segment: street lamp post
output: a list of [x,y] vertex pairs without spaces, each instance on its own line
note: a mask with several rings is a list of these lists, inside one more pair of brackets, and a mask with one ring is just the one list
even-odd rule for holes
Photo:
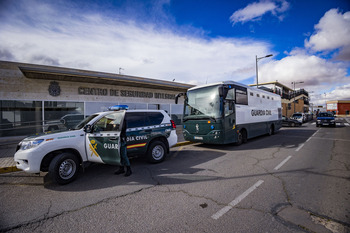
[[292,82],[292,83],[294,86],[293,90],[294,88],[294,102],[293,100],[294,104],[294,114],[295,112],[295,94],[296,96],[295,89],[295,85],[298,84],[305,83],[302,81],[300,82]]
[[274,55],[272,54],[270,54],[263,57],[259,57],[259,59],[256,54],[256,85],[258,89],[258,61],[264,58],[270,57]]

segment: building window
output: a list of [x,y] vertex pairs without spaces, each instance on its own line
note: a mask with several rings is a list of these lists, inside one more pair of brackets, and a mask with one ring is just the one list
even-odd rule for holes
[[26,135],[38,133],[42,132],[42,101],[20,101],[4,100],[0,102],[0,136],[11,136]]

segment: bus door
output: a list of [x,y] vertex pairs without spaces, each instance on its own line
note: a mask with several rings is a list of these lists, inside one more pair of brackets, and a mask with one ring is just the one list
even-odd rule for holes
[[125,111],[117,111],[103,117],[96,122],[91,126],[93,128],[86,135],[86,144],[87,160],[93,162],[109,164],[114,165],[120,165],[120,147],[121,141],[120,137],[121,131],[124,121]]
[[236,122],[235,105],[233,100],[226,100],[224,106],[224,121],[225,137],[225,141],[228,141],[233,142],[233,141],[235,138],[234,133]]

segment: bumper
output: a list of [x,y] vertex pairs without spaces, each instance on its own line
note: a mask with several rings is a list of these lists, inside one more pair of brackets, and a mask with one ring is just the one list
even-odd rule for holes
[[222,134],[213,134],[213,133],[205,135],[194,135],[189,133],[189,132],[185,130],[183,131],[184,139],[188,141],[201,143],[208,144],[222,144],[224,138]]
[[336,126],[336,123],[335,122],[325,121],[320,121],[316,122],[317,125],[324,126]]
[[176,133],[176,130],[172,130],[169,137],[168,136],[168,140],[169,148],[170,148],[177,144],[178,140],[178,137]]
[[37,151],[28,149],[30,150],[20,150],[16,152],[14,156],[14,160],[16,164],[16,167],[19,169],[29,173],[39,173],[40,171],[40,167],[42,158],[39,156]]

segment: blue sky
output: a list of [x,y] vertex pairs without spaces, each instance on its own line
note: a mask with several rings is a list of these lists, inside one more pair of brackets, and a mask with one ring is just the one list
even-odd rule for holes
[[312,93],[311,101],[315,104],[323,104],[325,100],[350,99],[350,0],[285,0],[231,1],[152,0],[146,1],[132,0],[126,1],[78,1],[0,0],[0,60],[41,64],[116,73],[171,81],[191,83],[196,85],[226,80],[232,80],[248,84],[255,83],[255,56],[262,57],[270,53],[274,56],[259,60],[259,82],[278,81],[292,88],[291,82],[305,82],[296,88],[304,88]]

